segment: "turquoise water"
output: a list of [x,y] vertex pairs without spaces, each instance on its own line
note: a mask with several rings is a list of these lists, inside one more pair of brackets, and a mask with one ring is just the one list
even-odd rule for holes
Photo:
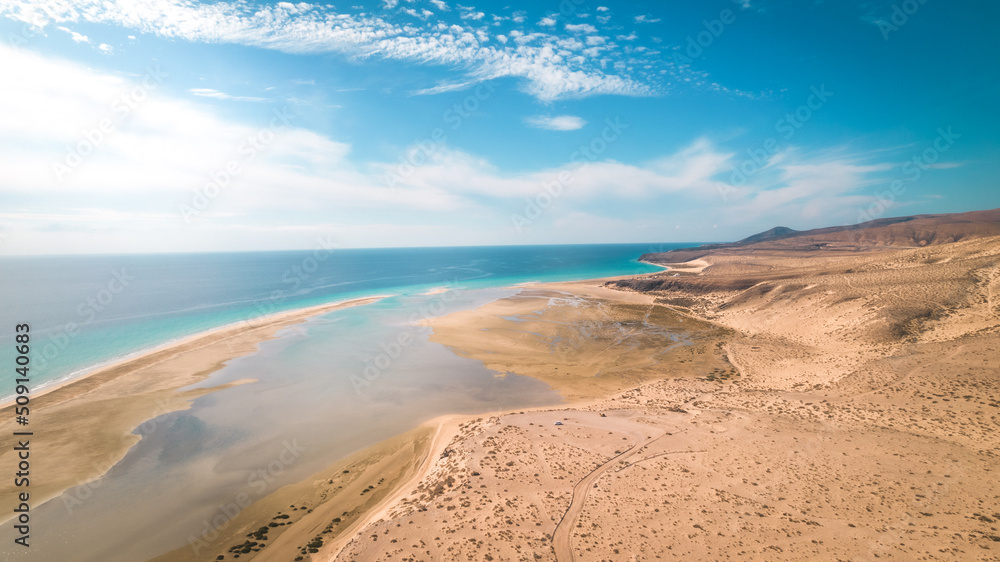
[[[177,548],[197,549],[201,534],[228,525],[236,498],[259,500],[283,485],[297,482],[357,450],[404,432],[437,415],[456,413],[476,414],[560,403],[561,397],[540,381],[512,374],[498,376],[479,361],[460,357],[429,340],[430,328],[413,325],[416,320],[474,308],[519,291],[515,284],[643,273],[659,269],[634,261],[643,252],[664,250],[671,246],[616,245],[337,251],[313,263],[308,252],[174,256],[108,256],[1,260],[4,286],[16,294],[4,303],[5,330],[10,337],[14,323],[30,322],[34,339],[33,365],[46,360],[44,374],[53,381],[91,365],[208,328],[280,310],[375,294],[392,295],[372,304],[332,311],[282,331],[252,354],[232,360],[197,386],[214,386],[242,378],[257,381],[198,397],[190,409],[156,416],[134,431],[143,438],[103,478],[72,488],[55,500],[32,508],[34,543],[26,560],[91,560],[104,562],[144,560]],[[11,553],[12,527],[0,526],[0,558]],[[80,322],[79,330],[69,336],[65,322]]]
[[[626,244],[622,245],[521,246],[343,250],[214,254],[0,257],[0,335],[9,342],[16,324],[29,323],[32,336],[32,378],[35,387],[70,378],[92,367],[203,330],[278,311],[375,294],[416,294],[441,286],[464,289],[496,287],[526,282],[567,280],[646,273],[659,268],[634,261],[640,254],[689,245]],[[0,346],[0,364],[14,364],[13,346]],[[12,395],[10,383],[0,388],[0,401]]]

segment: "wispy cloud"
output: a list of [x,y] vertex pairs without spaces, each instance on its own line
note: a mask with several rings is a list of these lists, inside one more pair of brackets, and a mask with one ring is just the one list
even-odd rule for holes
[[[376,15],[337,13],[332,8],[281,3],[271,6],[259,6],[238,2],[192,3],[180,0],[150,0],[139,3],[122,0],[81,0],[48,6],[0,4],[0,14],[12,19],[46,22],[86,22],[118,25],[127,29],[195,42],[232,43],[300,54],[335,52],[350,56],[373,57],[424,62],[465,69],[467,74],[480,80],[507,77],[522,78],[526,92],[544,101],[597,94],[650,95],[659,89],[651,78],[635,77],[624,70],[615,70],[584,55],[581,43],[576,54],[566,51],[571,45],[557,44],[559,37],[532,34],[532,44],[485,43],[486,36],[472,28],[430,22],[422,26],[398,25]],[[483,12],[464,6],[458,6],[464,21],[477,22],[485,18]],[[590,32],[594,27],[581,24],[576,30]],[[388,0],[384,6],[395,9],[399,2]],[[605,57],[616,56],[612,50]]]
[[463,90],[469,87],[474,83],[471,82],[463,82],[459,83],[444,83],[428,88],[417,90],[413,92],[413,95],[435,95],[450,92]]
[[730,186],[723,189],[728,193],[727,205],[722,209],[731,221],[755,221],[768,220],[775,224],[783,223],[783,217],[793,217],[811,222],[846,223],[856,222],[858,208],[871,202],[870,191],[885,180],[896,165],[890,162],[873,162],[869,154],[853,154],[838,150],[804,152],[795,148],[789,148],[773,155],[747,183],[734,190]]
[[579,117],[566,115],[560,116],[534,116],[526,118],[525,122],[532,127],[551,130],[562,131],[568,131],[581,129],[586,125],[586,121]]
[[[45,229],[68,224],[81,229],[81,244],[110,243],[124,231],[154,248],[166,240],[172,249],[202,247],[207,232],[235,237],[258,247],[267,247],[290,232],[307,233],[319,223],[338,222],[357,244],[392,243],[385,233],[345,226],[384,214],[388,209],[436,224],[441,237],[431,238],[414,226],[412,231],[390,230],[423,243],[442,243],[464,217],[477,217],[477,227],[508,232],[511,212],[519,211],[525,197],[534,197],[544,186],[569,175],[574,179],[551,218],[561,220],[589,214],[607,216],[602,209],[626,199],[660,205],[668,198],[680,197],[716,203],[734,156],[704,139],[646,163],[628,164],[606,159],[578,162],[568,155],[564,164],[507,174],[485,158],[442,145],[391,188],[384,182],[385,174],[398,168],[398,162],[353,161],[349,144],[292,125],[274,133],[274,140],[259,150],[244,172],[231,179],[196,221],[187,225],[173,211],[229,163],[249,137],[257,138],[267,123],[237,123],[214,114],[201,100],[226,94],[205,87],[184,100],[159,92],[142,102],[143,108],[116,122],[88,157],[61,182],[52,173],[52,163],[64,158],[66,146],[78,144],[82,130],[91,130],[102,115],[110,114],[111,101],[138,87],[129,79],[97,72],[82,66],[0,46],[0,72],[22,86],[16,89],[0,89],[0,104],[25,110],[0,122],[0,166],[10,187],[25,203],[9,221],[42,249],[55,252],[66,240]],[[808,183],[849,191],[867,172],[789,157],[778,182],[741,193],[757,214],[771,209],[800,211],[806,203],[798,195]],[[581,118],[567,115],[535,119],[540,126],[570,131],[584,125]],[[46,207],[53,198],[67,201],[65,209]],[[68,202],[79,193],[87,193],[86,205]],[[143,213],[143,221],[125,220],[134,213]],[[295,228],[281,217],[295,216]],[[615,219],[628,222],[631,211]],[[72,92],[59,86],[74,83]]]
[[235,96],[216,90],[208,88],[193,88],[188,90],[188,92],[196,96],[218,99],[225,100],[259,102],[267,101],[266,98],[243,96]]
[[67,33],[71,35],[72,40],[77,43],[91,43],[87,36],[74,31],[66,27],[60,26],[56,28]]
[[406,8],[402,10],[402,12],[422,20],[426,21],[431,16],[435,14],[429,10],[424,9],[418,12],[418,11],[412,8]]

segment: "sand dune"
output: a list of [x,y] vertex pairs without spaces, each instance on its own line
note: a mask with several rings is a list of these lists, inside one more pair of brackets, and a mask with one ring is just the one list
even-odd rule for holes
[[[610,284],[624,291],[646,290],[659,304],[635,305],[587,297],[584,289],[575,304],[545,296],[545,288],[474,311],[431,321],[437,339],[496,368],[536,376],[582,400],[587,382],[611,394],[559,409],[534,410],[467,420],[410,491],[357,532],[335,560],[644,560],[657,558],[779,560],[880,558],[994,560],[1000,556],[1000,483],[994,474],[1000,447],[1000,236],[913,249],[866,252],[795,252],[713,253],[700,273],[672,276],[672,271]],[[733,373],[707,362],[685,362],[681,356],[649,363],[650,350],[668,341],[652,321],[610,347],[606,343],[614,325],[636,327],[634,315],[606,311],[648,306],[656,317],[682,319],[724,329],[703,332],[704,342],[714,341]],[[603,381],[606,366],[617,363],[623,371]],[[606,347],[596,354],[587,342]]]

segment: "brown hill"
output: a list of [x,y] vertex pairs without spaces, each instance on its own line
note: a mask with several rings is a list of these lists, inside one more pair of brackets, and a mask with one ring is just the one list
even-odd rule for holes
[[914,248],[1000,235],[1000,209],[951,214],[921,215],[878,219],[854,225],[830,227],[803,231],[797,231],[784,227],[778,227],[731,244],[715,244],[668,252],[642,255],[641,260],[656,263],[681,263],[702,257],[717,250],[754,251],[769,250],[800,251],[821,249],[856,252],[884,248]]
[[764,232],[756,234],[741,240],[737,243],[744,244],[753,243],[789,237],[799,233],[799,231],[782,226],[778,226]]

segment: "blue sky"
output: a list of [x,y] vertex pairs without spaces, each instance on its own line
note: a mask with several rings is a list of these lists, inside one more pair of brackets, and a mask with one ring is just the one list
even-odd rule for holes
[[993,2],[724,0],[716,2],[456,2],[445,0],[391,0],[338,4],[235,2],[68,0],[34,2],[0,0],[0,108],[0,254],[307,249],[329,239],[344,247],[565,243],[719,241],[737,239],[780,224],[799,229],[854,223],[871,218],[999,207],[1000,37],[994,31],[1000,8]]

